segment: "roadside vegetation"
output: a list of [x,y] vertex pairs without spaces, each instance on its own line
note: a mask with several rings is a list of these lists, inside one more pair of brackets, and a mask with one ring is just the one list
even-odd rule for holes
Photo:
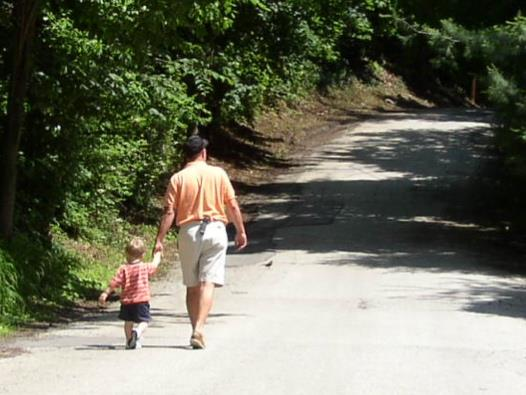
[[[490,1],[430,0],[207,0],[155,1],[123,0],[59,2],[46,0],[0,1],[0,112],[2,132],[0,179],[0,333],[28,321],[51,319],[56,312],[81,300],[91,300],[120,262],[122,246],[131,234],[138,234],[151,241],[157,228],[160,200],[168,176],[181,165],[181,142],[196,129],[212,141],[212,157],[247,178],[288,159],[290,142],[301,145],[301,136],[326,119],[352,120],[352,112],[438,105],[483,105],[498,110],[499,146],[518,186],[526,175],[526,107],[524,63],[526,56],[526,19],[521,16],[521,1],[506,0],[497,4]],[[477,82],[476,97],[471,97],[473,80]]]

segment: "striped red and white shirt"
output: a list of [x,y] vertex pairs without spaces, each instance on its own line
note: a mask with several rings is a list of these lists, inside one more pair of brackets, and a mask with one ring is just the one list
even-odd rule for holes
[[146,263],[139,261],[136,263],[128,263],[120,266],[114,278],[111,280],[110,285],[113,288],[121,288],[122,290],[120,298],[122,304],[132,304],[149,302],[150,298],[149,279],[156,271],[157,267],[151,263]]

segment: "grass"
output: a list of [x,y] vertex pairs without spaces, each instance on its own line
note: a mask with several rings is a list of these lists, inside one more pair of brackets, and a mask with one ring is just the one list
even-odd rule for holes
[[1,324],[0,325],[0,338],[3,337],[4,337],[12,333],[13,331],[13,327],[7,325]]

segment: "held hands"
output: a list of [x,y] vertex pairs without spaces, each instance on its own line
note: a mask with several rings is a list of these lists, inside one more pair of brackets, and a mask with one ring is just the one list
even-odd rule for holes
[[154,247],[153,251],[153,255],[158,254],[156,253],[161,253],[161,255],[162,255],[164,247],[162,242],[158,240],[157,240]]
[[161,260],[163,254],[162,251],[156,250],[156,248],[154,248],[154,250],[152,264],[156,266],[156,267],[160,264]]

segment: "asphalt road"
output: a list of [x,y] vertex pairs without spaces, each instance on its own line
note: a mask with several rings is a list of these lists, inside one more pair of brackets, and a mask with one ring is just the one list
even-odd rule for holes
[[206,330],[208,349],[196,352],[187,348],[190,332],[177,267],[164,282],[156,282],[152,303],[154,320],[141,350],[127,351],[123,347],[121,323],[116,319],[117,303],[110,310],[65,327],[49,330],[35,337],[15,339],[0,345],[5,357],[0,359],[0,394],[10,394],[362,394],[522,394],[526,385],[526,296],[523,276],[509,270],[525,261],[501,241],[501,232],[484,214],[484,197],[493,183],[483,173],[492,160],[488,146],[491,140],[488,114],[466,111],[432,111],[413,113],[386,114],[350,127],[304,160],[304,164],[259,190],[258,219],[247,228],[253,245],[246,252],[230,254],[228,264],[228,285],[220,289]]

